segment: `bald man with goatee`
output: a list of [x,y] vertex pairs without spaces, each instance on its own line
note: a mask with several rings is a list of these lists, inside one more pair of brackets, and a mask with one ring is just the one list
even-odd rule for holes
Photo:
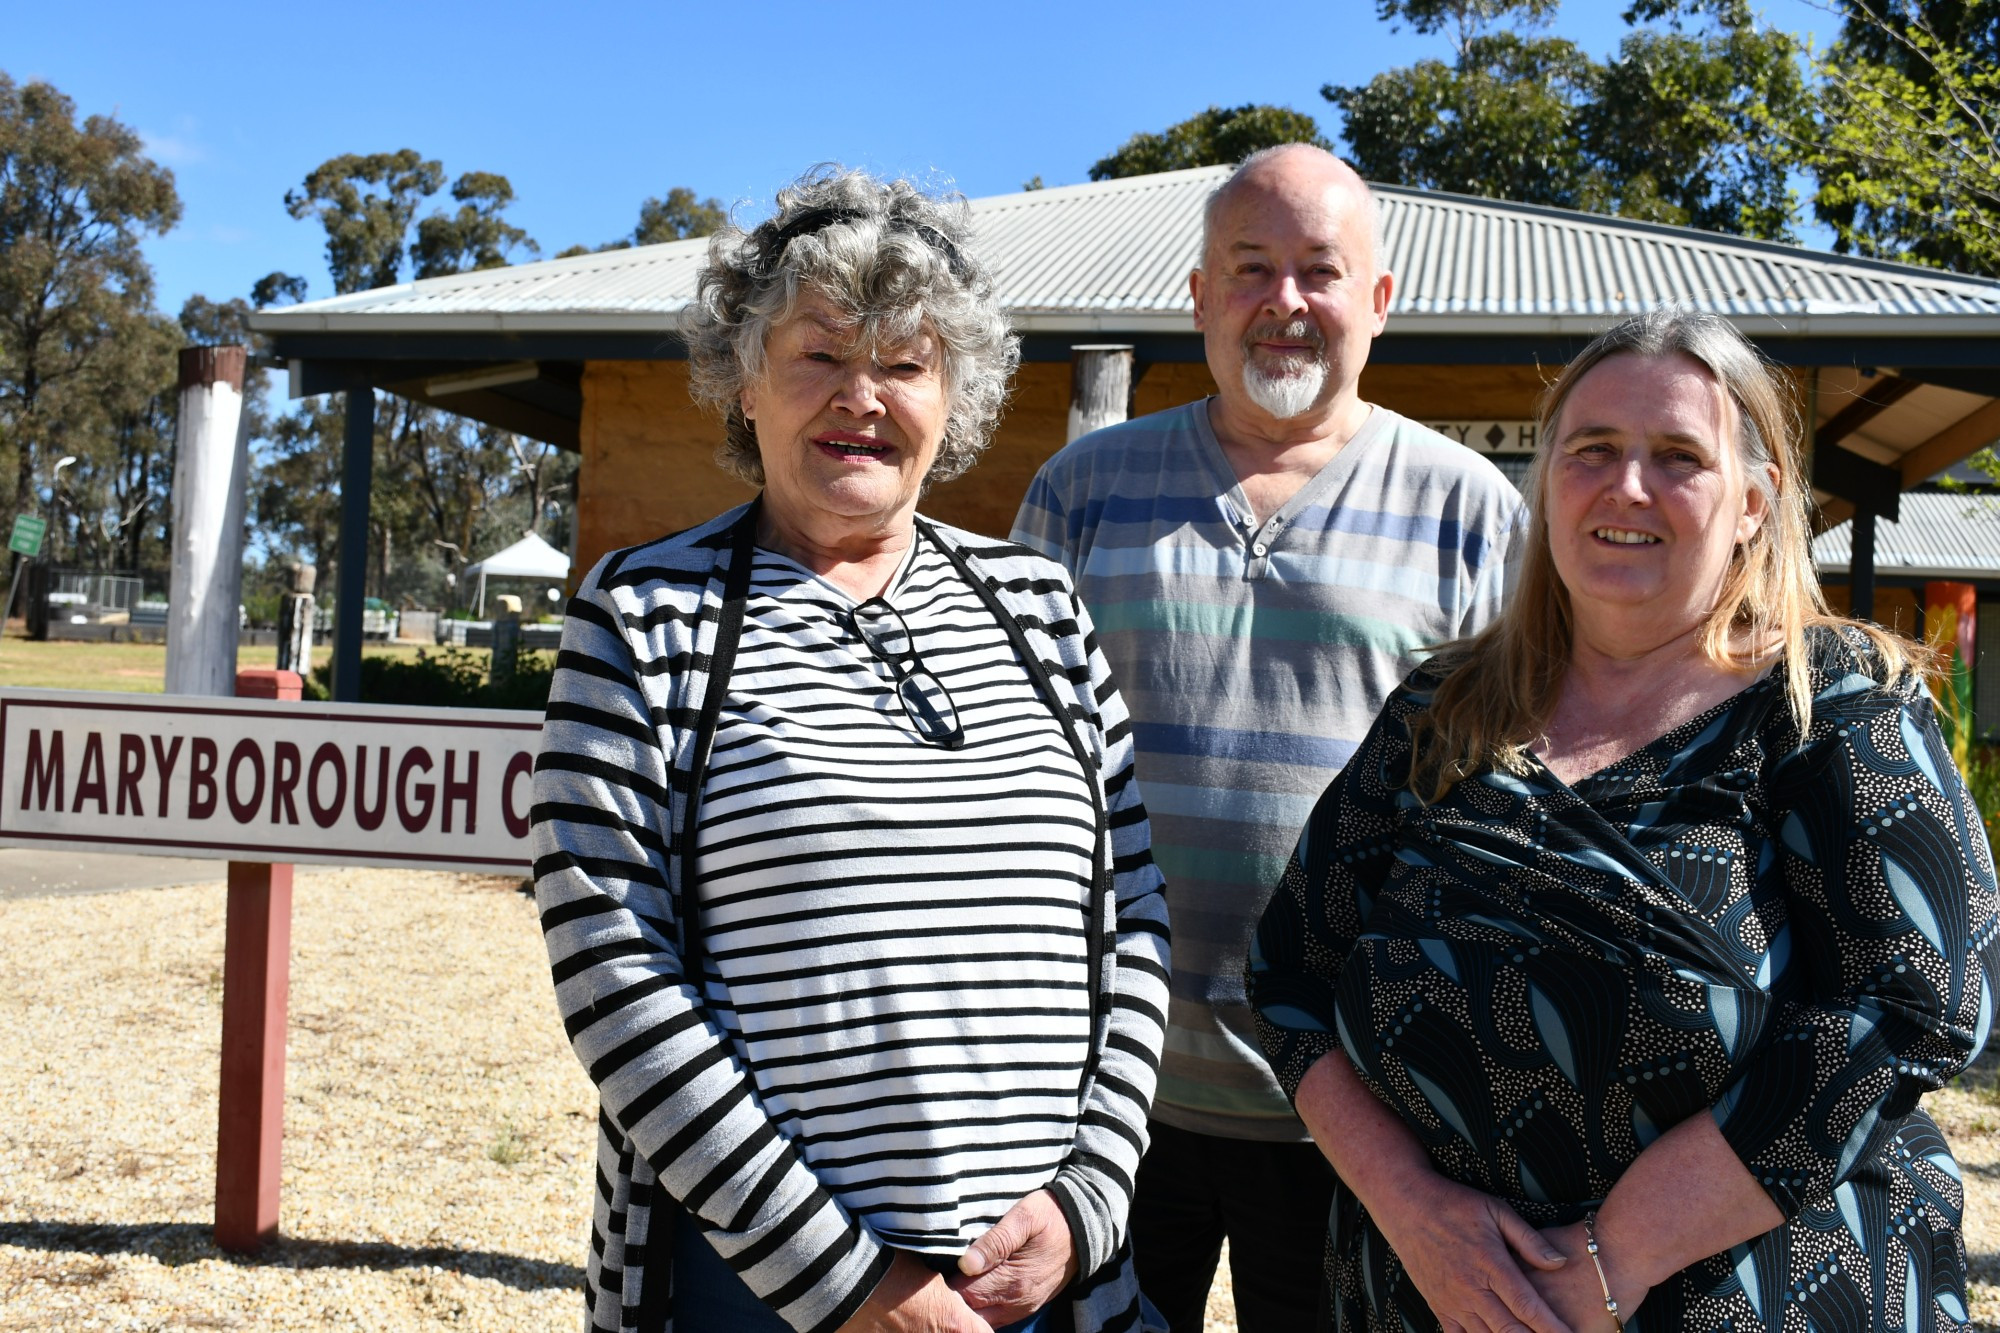
[[1215,396],[1083,436],[1050,460],[1031,485],[1012,535],[1067,566],[1090,612],[1133,719],[1139,777],[1169,895],[1174,971],[1166,1050],[1131,1222],[1141,1286],[1178,1333],[1199,1331],[1221,1244],[1228,1239],[1239,1333],[1297,1333],[1326,1321],[1321,1271],[1334,1178],[1262,1057],[1242,977],[1254,929],[1313,803],[1340,770],[1422,648],[1477,632],[1498,610],[1522,516],[1517,491],[1484,457],[1359,396],[1359,376],[1387,320],[1396,280],[1382,265],[1375,201],[1365,182],[1337,157],[1304,144],[1254,154],[1208,200],[1200,263],[1188,280]]

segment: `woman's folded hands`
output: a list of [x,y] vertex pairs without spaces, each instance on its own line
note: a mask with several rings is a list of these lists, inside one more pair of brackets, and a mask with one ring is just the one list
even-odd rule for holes
[[1044,1189],[1032,1193],[1018,1202],[960,1258],[960,1273],[950,1284],[987,1323],[997,1329],[1026,1318],[1056,1297],[1077,1276],[1078,1264],[1069,1226],[1053,1194]]
[[1322,1056],[1305,1074],[1294,1097],[1297,1110],[1332,1165],[1375,1222],[1447,1333],[1591,1333],[1565,1323],[1550,1307],[1527,1274],[1563,1269],[1570,1263],[1544,1236],[1500,1200],[1440,1175],[1411,1130],[1362,1083],[1344,1053],[1337,1050]]
[[859,1310],[841,1326],[839,1333],[991,1333],[990,1326],[966,1304],[960,1294],[949,1286],[944,1277],[907,1251],[897,1251],[890,1267]]
[[1606,1289],[1618,1303],[1618,1320],[1630,1320],[1650,1289],[1632,1274],[1630,1265],[1619,1262],[1617,1254],[1601,1250],[1598,1257],[1603,1266],[1603,1280],[1586,1247],[1587,1235],[1582,1222],[1541,1233],[1569,1262],[1553,1270],[1530,1272],[1529,1277],[1544,1300],[1579,1333],[1609,1333],[1615,1328],[1606,1305]]
[[1078,1266],[1068,1224],[1052,1193],[1038,1189],[1014,1205],[960,1260],[960,1273],[946,1278],[907,1252],[898,1252],[890,1268],[860,1310],[842,1326],[840,1333],[986,1333],[1025,1318],[1052,1300],[1076,1278]]
[[1362,1200],[1446,1333],[1595,1333],[1596,1324],[1563,1319],[1540,1289],[1544,1279],[1576,1267],[1537,1230],[1499,1199],[1451,1181],[1425,1167],[1428,1180],[1411,1180],[1378,1201]]

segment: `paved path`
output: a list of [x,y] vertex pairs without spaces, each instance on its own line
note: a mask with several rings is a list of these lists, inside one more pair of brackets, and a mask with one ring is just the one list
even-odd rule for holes
[[[0,848],[0,903],[12,900],[202,883],[222,884],[226,878],[227,861],[108,853],[12,848]],[[322,868],[301,866],[299,874]]]

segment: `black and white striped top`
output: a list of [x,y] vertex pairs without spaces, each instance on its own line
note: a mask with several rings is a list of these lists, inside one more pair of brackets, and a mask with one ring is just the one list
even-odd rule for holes
[[[535,773],[533,823],[537,898],[563,1025],[602,1099],[587,1277],[588,1328],[605,1333],[661,1333],[670,1328],[672,1270],[660,1203],[670,1197],[749,1286],[800,1333],[831,1333],[857,1309],[890,1263],[890,1239],[948,1251],[1039,1178],[1064,1212],[1082,1274],[1066,1298],[1078,1333],[1137,1333],[1144,1322],[1124,1230],[1155,1081],[1168,999],[1165,904],[1132,767],[1131,726],[1089,622],[1060,567],[1020,547],[935,524],[924,531],[968,579],[948,595],[927,561],[896,585],[928,667],[949,679],[970,750],[989,755],[985,782],[929,749],[884,767],[859,817],[886,821],[923,864],[921,892],[911,892],[857,839],[816,843],[856,810],[818,811],[748,775],[762,725],[782,736],[778,768],[842,739],[806,694],[738,676],[780,669],[792,634],[747,624],[733,651],[723,626],[753,603],[798,616],[809,591],[780,589],[777,567],[743,603],[731,598],[732,571],[755,514],[741,508],[683,533],[606,556],[570,603]],[[967,801],[934,802],[954,782],[967,797],[997,796],[1006,828],[946,876],[937,854],[966,838]],[[854,659],[878,681],[860,740],[907,721],[871,664]],[[1043,945],[1009,977],[978,954],[1017,949],[1032,912]],[[737,702],[704,759],[701,719],[715,681]],[[868,922],[867,886],[929,905]],[[1007,1149],[989,1154],[983,1135],[948,1122],[980,1116],[1001,1119]],[[680,920],[684,893],[711,875],[700,932]],[[954,634],[1003,632],[1006,650],[954,651]],[[1019,644],[1045,688],[1001,681]],[[813,958],[786,966],[756,949],[781,935]],[[928,1151],[951,1184],[916,1181],[906,1168]],[[1063,1091],[1038,1122],[1034,1078]],[[988,605],[985,623],[957,609],[960,589]],[[690,798],[706,791],[708,824],[688,829]],[[1094,855],[1087,930],[1079,880]],[[907,809],[885,796],[900,786],[924,800]],[[758,811],[731,828],[729,801]],[[745,832],[767,845],[731,852]],[[1002,867],[1007,882],[970,878]],[[895,844],[871,829],[868,848]]]
[[996,618],[933,545],[919,539],[884,597],[901,613],[924,664],[950,694],[966,736],[961,749],[923,741],[893,693],[894,674],[860,639],[848,614],[856,599],[781,556],[757,551],[741,639],[704,786],[697,838],[706,996],[753,1078],[764,1109],[838,1200],[890,1245],[956,1255],[1020,1198],[1049,1182],[1072,1148],[1091,1033],[1086,928],[1095,822],[1087,777]]

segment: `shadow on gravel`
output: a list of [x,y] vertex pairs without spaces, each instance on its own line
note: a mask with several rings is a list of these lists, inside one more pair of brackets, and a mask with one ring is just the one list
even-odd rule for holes
[[428,1266],[501,1283],[518,1290],[582,1290],[585,1272],[578,1266],[537,1260],[499,1252],[435,1246],[415,1247],[376,1242],[331,1242],[280,1237],[255,1256],[231,1255],[216,1246],[209,1225],[186,1223],[130,1224],[77,1224],[46,1222],[0,1222],[0,1246],[101,1255],[144,1254],[170,1267],[203,1260],[219,1260],[247,1267],[304,1269],[349,1268],[386,1271]]

